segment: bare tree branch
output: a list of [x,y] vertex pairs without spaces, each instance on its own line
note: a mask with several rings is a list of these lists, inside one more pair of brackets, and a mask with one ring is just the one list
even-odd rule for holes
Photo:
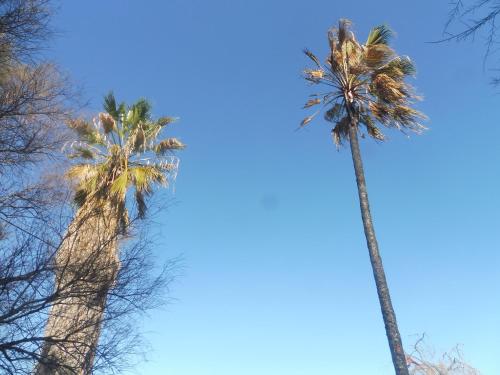
[[[457,0],[451,3],[451,8],[444,29],[444,33],[445,37],[433,43],[438,43],[450,41],[456,41],[460,42],[480,36],[484,38],[485,52],[483,62],[483,68],[486,68],[487,61],[498,51],[496,47],[498,43],[497,34],[498,27],[496,21],[500,13],[500,0],[478,0],[465,4],[463,0]],[[496,85],[500,79],[494,78],[492,83]]]
[[480,375],[480,372],[476,369],[467,364],[464,360],[460,345],[457,345],[449,351],[444,353],[440,356],[436,355],[435,351],[425,342],[425,332],[416,341],[412,348],[412,352],[406,356],[410,375]]

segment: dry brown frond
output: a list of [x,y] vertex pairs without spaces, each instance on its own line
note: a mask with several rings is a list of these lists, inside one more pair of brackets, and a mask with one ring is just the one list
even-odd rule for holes
[[94,131],[95,131],[94,127],[87,121],[81,118],[78,118],[74,119],[69,119],[67,122],[69,127],[76,131],[79,135],[86,135]]
[[395,122],[397,122],[403,126],[408,128],[418,133],[426,129],[423,125],[419,124],[417,120],[420,119],[425,119],[426,117],[424,114],[406,105],[396,105],[392,110],[392,116]]
[[176,118],[168,116],[164,116],[157,120],[157,124],[160,126],[165,126],[172,123],[176,121]]
[[314,117],[315,117],[316,113],[314,114],[309,116],[303,119],[300,125],[300,127],[302,127],[306,125],[311,122]]
[[168,151],[175,150],[177,150],[185,148],[185,146],[182,142],[175,138],[168,138],[158,143],[155,148],[155,152],[159,154],[164,154]]
[[307,49],[304,49],[304,53],[317,65],[317,67],[321,69],[321,64],[319,60],[312,52]]
[[395,54],[393,50],[387,45],[380,44],[378,45],[373,45],[365,47],[365,60],[367,65],[374,69],[380,68],[387,63],[393,58]]
[[305,78],[313,82],[317,83],[321,79],[324,77],[324,71],[320,69],[308,69],[304,70],[304,72]]
[[101,112],[98,117],[103,127],[105,134],[107,134],[111,132],[115,129],[115,121],[111,115],[110,114]]
[[368,133],[371,137],[381,141],[385,141],[385,137],[383,133],[375,126],[367,126],[367,128],[366,128]]
[[373,80],[373,86],[375,90],[374,94],[380,99],[387,103],[392,103],[399,102],[405,99],[407,96],[404,91],[404,83],[400,81],[395,80],[386,74],[382,73],[375,76]]
[[350,30],[350,25],[351,27],[352,23],[350,20],[346,19],[340,19],[338,28],[336,31],[336,35],[338,42],[338,44],[342,45],[345,41],[350,40],[355,37],[354,36],[353,34]]
[[317,98],[313,99],[311,99],[307,101],[303,108],[308,108],[321,103],[322,101],[321,99]]

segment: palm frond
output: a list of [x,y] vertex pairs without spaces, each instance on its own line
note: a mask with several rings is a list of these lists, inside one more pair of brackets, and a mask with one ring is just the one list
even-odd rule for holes
[[129,169],[128,171],[130,180],[132,181],[136,190],[142,192],[149,192],[150,190],[152,177],[150,169],[147,167],[141,166],[137,166]]
[[129,177],[135,188],[135,189],[144,193],[150,193],[152,190],[152,183],[157,183],[164,186],[167,184],[167,180],[162,168],[154,164],[148,165],[140,165],[131,167],[128,171]]
[[332,134],[333,140],[338,149],[341,146],[344,139],[348,138],[349,132],[350,121],[348,117],[347,116],[338,121],[337,123],[333,129],[332,130]]
[[88,148],[79,146],[75,146],[77,147],[73,147],[74,152],[67,156],[71,159],[83,158],[81,159],[95,159],[95,155],[93,151]]
[[159,118],[156,122],[156,124],[161,127],[165,126],[174,122],[178,119],[174,117],[170,117],[166,116]]
[[416,74],[416,70],[415,66],[409,57],[405,56],[401,57],[402,56],[398,56],[393,59],[387,64],[379,69],[377,69],[376,74],[384,73],[391,77],[402,80],[407,76],[413,76]]
[[337,30],[335,29],[330,29],[327,34],[329,43],[330,53],[336,49],[338,40],[337,39],[336,34],[337,36]]
[[364,59],[365,63],[369,68],[374,70],[379,69],[388,64],[391,60],[395,58],[395,52],[387,45],[379,44],[368,46],[365,50],[365,54]]
[[98,182],[102,180],[100,175],[101,169],[100,167],[95,165],[89,164],[79,164],[71,167],[66,173],[66,177],[72,180],[77,180],[76,191],[73,199],[77,206],[82,206],[86,202],[87,198],[98,190]]
[[301,127],[303,127],[310,123],[315,116],[316,116],[317,112],[313,114],[309,116],[308,116],[301,121],[300,126]]
[[151,104],[145,99],[141,98],[136,103],[132,105],[131,109],[134,114],[134,123],[140,121],[146,121],[150,119]]
[[94,126],[89,122],[83,119],[77,118],[79,119],[70,119],[67,123],[68,127],[74,130],[77,134],[80,139],[90,144],[104,144],[104,138]]
[[78,180],[86,179],[98,173],[97,169],[94,165],[90,164],[78,164],[69,168],[67,172],[66,171],[66,176],[71,179],[80,179]]
[[335,123],[339,121],[344,115],[345,111],[342,105],[338,103],[335,103],[332,107],[327,110],[324,115],[325,120],[331,122]]
[[411,59],[407,56],[401,56],[403,57],[398,57],[395,63],[395,64],[402,73],[406,76],[414,76],[416,73],[416,68],[414,64]]
[[385,137],[383,133],[375,126],[368,126],[367,129],[368,134],[373,138],[380,141],[384,141],[385,139]]
[[315,83],[319,83],[322,78],[324,77],[325,73],[322,69],[305,69],[304,72],[305,79],[311,82]]
[[308,56],[316,65],[319,69],[322,69],[321,64],[319,60],[310,50],[306,49],[303,50],[303,51],[306,56]]
[[135,151],[140,151],[145,149],[145,145],[146,139],[145,133],[142,127],[138,127],[130,138],[132,142],[134,152]]
[[352,32],[350,30],[352,23],[350,20],[346,19],[340,19],[336,37],[337,37],[338,43],[339,45],[343,45],[347,40],[351,40],[352,36]]
[[142,219],[144,218],[147,210],[147,206],[145,200],[144,194],[140,191],[136,190],[135,194],[135,198],[137,206],[138,217]]
[[117,121],[119,120],[119,112],[116,106],[116,101],[114,95],[112,91],[110,91],[104,98],[104,103],[103,107],[105,111],[109,114]]
[[378,129],[374,120],[369,114],[361,114],[359,120],[359,122],[365,125],[368,135],[375,139],[380,141],[384,141],[385,137],[382,132]]
[[407,97],[405,90],[404,92],[405,87],[404,83],[395,79],[384,73],[374,75],[372,86],[371,85],[372,92],[378,99],[388,104],[393,103],[399,102],[403,100]]
[[323,101],[319,98],[315,98],[307,101],[303,108],[308,108],[319,104]]
[[366,42],[366,46],[378,45],[382,44],[384,45],[388,45],[391,38],[392,38],[393,34],[392,30],[386,25],[379,25],[372,29],[369,34]]
[[127,107],[125,102],[121,102],[118,107],[117,111],[119,116],[121,116],[125,117],[125,116],[127,112]]
[[67,124],[70,128],[74,130],[80,136],[85,136],[95,131],[95,129],[92,125],[92,124],[85,120],[80,118],[75,118],[77,119],[70,119]]
[[426,119],[426,116],[422,113],[406,105],[395,105],[391,112],[391,118],[394,124],[399,125],[410,130],[415,131],[417,134],[426,129],[424,126],[419,123],[419,120]]
[[112,115],[108,113],[104,113],[100,112],[98,118],[99,116],[99,120],[102,125],[105,134],[109,134],[110,132],[115,131],[117,130],[116,126],[116,122]]
[[113,194],[119,197],[124,197],[126,191],[129,184],[128,175],[128,173],[124,172],[122,172],[112,183],[110,189],[111,194]]
[[73,200],[77,207],[80,207],[84,205],[87,200],[88,194],[88,192],[84,189],[77,189],[74,195]]
[[154,147],[154,151],[158,154],[163,155],[167,152],[173,150],[179,150],[185,148],[185,145],[180,141],[176,138],[168,138],[160,142]]
[[374,117],[377,121],[385,125],[388,125],[391,121],[391,108],[385,104],[380,102],[370,102],[368,107],[370,112]]
[[128,216],[128,211],[126,208],[125,202],[122,198],[117,204],[117,210],[116,215],[118,216],[119,226],[120,233],[124,235],[126,233],[130,223],[129,214]]

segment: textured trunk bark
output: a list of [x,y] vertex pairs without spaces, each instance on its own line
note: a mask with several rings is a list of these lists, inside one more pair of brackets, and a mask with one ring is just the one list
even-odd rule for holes
[[70,226],[66,237],[56,256],[56,285],[57,301],[51,308],[46,328],[47,341],[42,350],[42,359],[35,370],[35,375],[87,375],[91,373],[102,321],[107,295],[115,280],[119,267],[116,238],[118,225],[116,213],[107,206],[96,213],[89,204],[81,208]]
[[369,253],[372,268],[385,327],[395,371],[397,375],[409,375],[406,359],[400,335],[397,324],[396,317],[392,304],[388,287],[382,262],[380,255],[370,212],[367,190],[357,132],[357,125],[352,114],[351,108],[348,108],[351,120],[351,124],[349,127],[349,133],[350,145],[355,172],[363,225]]

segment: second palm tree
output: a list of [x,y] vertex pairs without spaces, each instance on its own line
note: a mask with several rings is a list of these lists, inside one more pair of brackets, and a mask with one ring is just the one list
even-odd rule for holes
[[175,119],[166,116],[155,121],[151,118],[149,102],[141,100],[129,107],[124,104],[117,105],[113,95],[109,94],[105,99],[105,111],[92,121],[76,120],[68,124],[79,134],[79,140],[70,145],[71,157],[80,161],[69,170],[68,177],[75,182],[75,200],[78,210],[55,257],[56,294],[64,293],[64,298],[58,297],[59,303],[51,308],[45,334],[45,343],[36,372],[37,375],[69,374],[86,375],[91,373],[103,321],[108,294],[116,281],[120,266],[118,241],[129,233],[129,217],[126,201],[127,192],[131,186],[134,190],[137,218],[144,218],[146,211],[146,197],[152,193],[154,185],[166,185],[177,167],[176,158],[164,154],[185,147],[177,138],[168,138],[158,142],[158,137],[164,128]]

